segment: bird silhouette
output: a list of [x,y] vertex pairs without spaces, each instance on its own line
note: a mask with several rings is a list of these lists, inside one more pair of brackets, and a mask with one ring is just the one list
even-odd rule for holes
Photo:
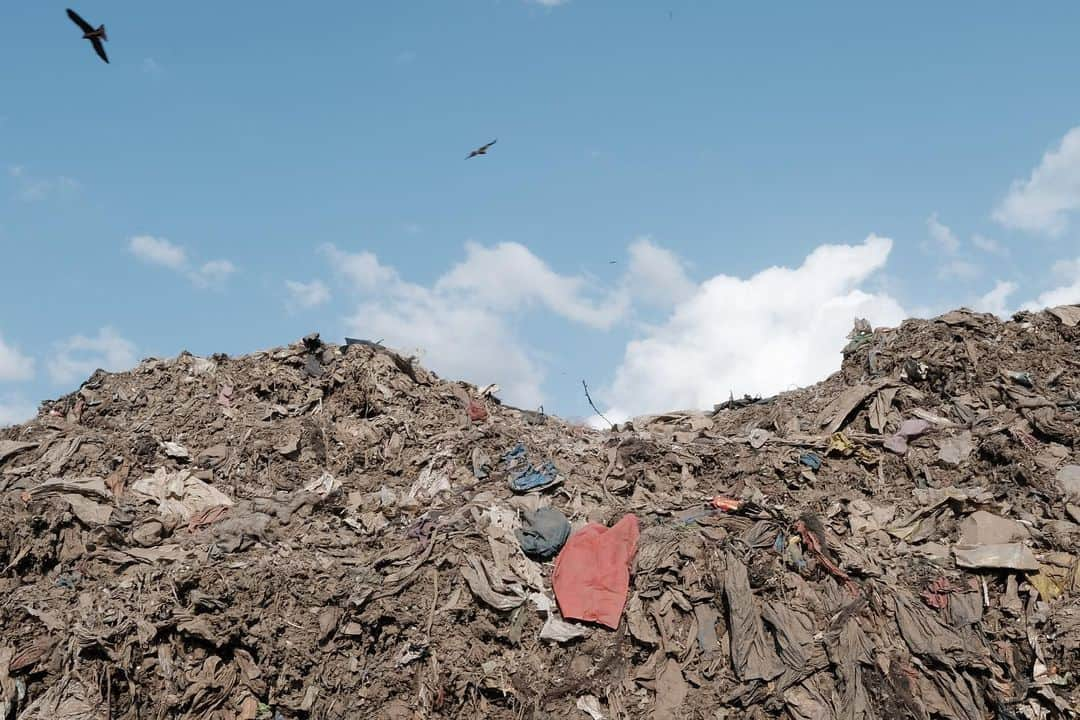
[[487,154],[487,150],[497,142],[497,139],[496,139],[470,152],[466,159],[470,159],[474,157]]
[[96,53],[105,63],[110,63],[103,46],[102,42],[108,40],[105,27],[103,24],[96,28],[93,27],[74,11],[70,9],[66,10],[68,16],[83,32],[83,38],[90,41]]

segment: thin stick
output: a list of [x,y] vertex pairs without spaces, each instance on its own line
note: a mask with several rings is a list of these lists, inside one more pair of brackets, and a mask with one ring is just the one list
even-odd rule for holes
[[427,626],[426,631],[426,635],[430,643],[430,638],[432,629],[436,614],[438,599],[438,591],[439,593],[438,582],[439,574],[437,568],[433,568],[433,582],[434,586],[432,604]]
[[585,380],[583,378],[582,383],[587,400],[592,409],[595,411],[598,416],[610,425],[613,430],[617,426],[602,414],[594,403],[590,395],[588,387]]

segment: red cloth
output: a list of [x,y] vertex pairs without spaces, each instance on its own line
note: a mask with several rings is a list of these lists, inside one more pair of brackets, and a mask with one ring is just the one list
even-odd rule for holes
[[618,627],[628,593],[630,565],[634,556],[639,535],[638,519],[633,515],[626,515],[610,529],[600,524],[591,523],[570,537],[555,561],[552,582],[561,613],[566,618],[600,623],[613,629]]
[[488,413],[485,407],[471,400],[470,399],[467,410],[469,417],[472,421],[477,422],[484,420],[488,417]]

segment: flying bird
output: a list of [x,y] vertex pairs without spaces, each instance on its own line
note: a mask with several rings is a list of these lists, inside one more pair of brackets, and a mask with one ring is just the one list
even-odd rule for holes
[[102,42],[107,40],[106,28],[103,24],[95,29],[73,10],[67,9],[67,15],[83,32],[83,38],[90,41],[96,53],[105,63],[110,63],[103,46]]
[[497,139],[482,146],[477,149],[470,152],[466,159],[470,159],[476,156],[485,155],[487,154],[487,150],[497,142]]

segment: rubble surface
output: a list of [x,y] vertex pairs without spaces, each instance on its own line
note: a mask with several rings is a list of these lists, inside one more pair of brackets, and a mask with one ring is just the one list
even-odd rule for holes
[[[179,718],[267,720],[358,718],[719,718],[998,720],[1076,717],[1080,701],[1080,330],[1072,307],[1000,320],[962,310],[877,331],[857,322],[839,372],[814,386],[767,398],[732,399],[709,412],[672,412],[598,431],[499,403],[492,390],[444,380],[376,343],[329,345],[314,335],[286,348],[239,357],[152,359],[123,374],[96,373],[75,393],[43,405],[38,419],[0,434],[0,720]],[[635,515],[640,527],[625,606],[617,629],[562,618],[550,579],[556,561],[521,552],[522,520],[549,505],[562,512],[574,530]]]

